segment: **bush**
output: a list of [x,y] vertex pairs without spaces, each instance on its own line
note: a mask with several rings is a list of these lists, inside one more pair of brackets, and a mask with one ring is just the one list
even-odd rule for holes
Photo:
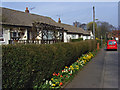
[[84,38],[80,38],[78,39],[71,39],[71,42],[76,42],[84,40],[82,39]]
[[96,41],[92,40],[87,40],[89,41],[85,41],[70,43],[62,43],[47,45],[6,45],[2,47],[2,52],[3,55],[2,60],[2,70],[3,80],[2,84],[3,88],[30,88],[35,86],[36,85],[40,86],[44,81],[43,79],[50,79],[53,73],[53,72],[57,72],[62,70],[65,67],[63,66],[68,66],[72,63],[76,61],[78,57],[82,56],[81,55],[93,50],[96,48]]

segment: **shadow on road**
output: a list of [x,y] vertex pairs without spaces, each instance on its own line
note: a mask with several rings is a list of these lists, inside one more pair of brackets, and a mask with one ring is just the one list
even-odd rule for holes
[[106,51],[116,51],[118,50],[112,49],[103,49]]

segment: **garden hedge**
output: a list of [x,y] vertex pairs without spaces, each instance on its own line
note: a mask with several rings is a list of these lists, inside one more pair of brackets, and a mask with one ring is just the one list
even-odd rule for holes
[[84,38],[79,38],[77,39],[71,39],[71,42],[76,42],[84,40],[82,39]]
[[30,45],[3,45],[2,48],[2,81],[3,79],[2,86],[4,88],[31,88],[35,86],[36,85],[40,86],[45,81],[43,80],[48,79],[52,76],[53,72],[57,72],[63,69],[66,65],[68,66],[72,63],[76,61],[78,57],[82,56],[81,55],[93,50],[96,48],[96,41],[92,40],[88,40],[86,41],[66,43],[62,43],[45,45],[34,45],[36,44]]

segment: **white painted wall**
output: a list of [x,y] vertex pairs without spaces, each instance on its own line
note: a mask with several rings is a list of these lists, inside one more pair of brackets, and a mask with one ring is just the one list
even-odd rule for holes
[[67,42],[70,42],[70,39],[78,39],[79,37],[79,35],[77,34],[67,34],[66,38],[67,36]]
[[90,36],[81,35],[81,38],[83,38],[83,40],[89,39],[93,39],[93,35],[91,31],[90,32]]
[[22,40],[27,40],[27,28],[24,32],[24,35],[19,39]]
[[89,40],[90,38],[91,40],[91,36],[87,36]]
[[[3,36],[5,43],[5,44],[9,44],[10,36],[10,29],[7,29],[3,28]],[[27,29],[26,29],[23,36],[19,39],[21,40],[27,40]]]
[[42,35],[40,30],[38,37],[37,35],[36,39],[39,39],[40,40]]
[[68,42],[67,37],[67,32],[64,32],[64,42]]
[[91,30],[90,33],[90,39],[93,39],[93,34]]
[[80,39],[81,38],[83,38],[83,40],[90,39],[90,36],[81,35]]
[[83,40],[90,39],[91,39],[91,36],[84,36],[83,34]]
[[87,38],[87,36],[83,36],[83,40],[86,40]]
[[[69,34],[66,32],[64,32],[64,42],[70,42],[70,39],[74,39],[83,38],[83,40],[88,39],[92,39],[93,35],[91,31],[90,33],[90,36],[85,36],[81,35],[80,38],[78,34]],[[8,29],[4,30],[6,29],[3,29],[3,35],[5,42],[5,44],[9,44],[10,36],[10,30]],[[19,39],[22,40],[27,40],[27,28],[24,32],[24,35]],[[40,30],[38,37],[37,35],[37,39],[41,39],[41,32]],[[30,39],[31,37],[31,31],[30,33]]]
[[9,44],[10,36],[10,29],[7,29],[3,28],[3,36],[5,43],[5,44]]
[[80,38],[79,37],[78,33],[76,36],[76,39]]
[[83,35],[81,35],[80,38],[83,38]]

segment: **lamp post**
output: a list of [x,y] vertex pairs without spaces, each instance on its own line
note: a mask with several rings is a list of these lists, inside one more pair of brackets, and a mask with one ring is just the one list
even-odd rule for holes
[[93,38],[95,41],[95,7],[93,5]]
[[93,39],[95,39],[95,21],[99,20],[97,19],[95,19],[95,7],[93,5]]

